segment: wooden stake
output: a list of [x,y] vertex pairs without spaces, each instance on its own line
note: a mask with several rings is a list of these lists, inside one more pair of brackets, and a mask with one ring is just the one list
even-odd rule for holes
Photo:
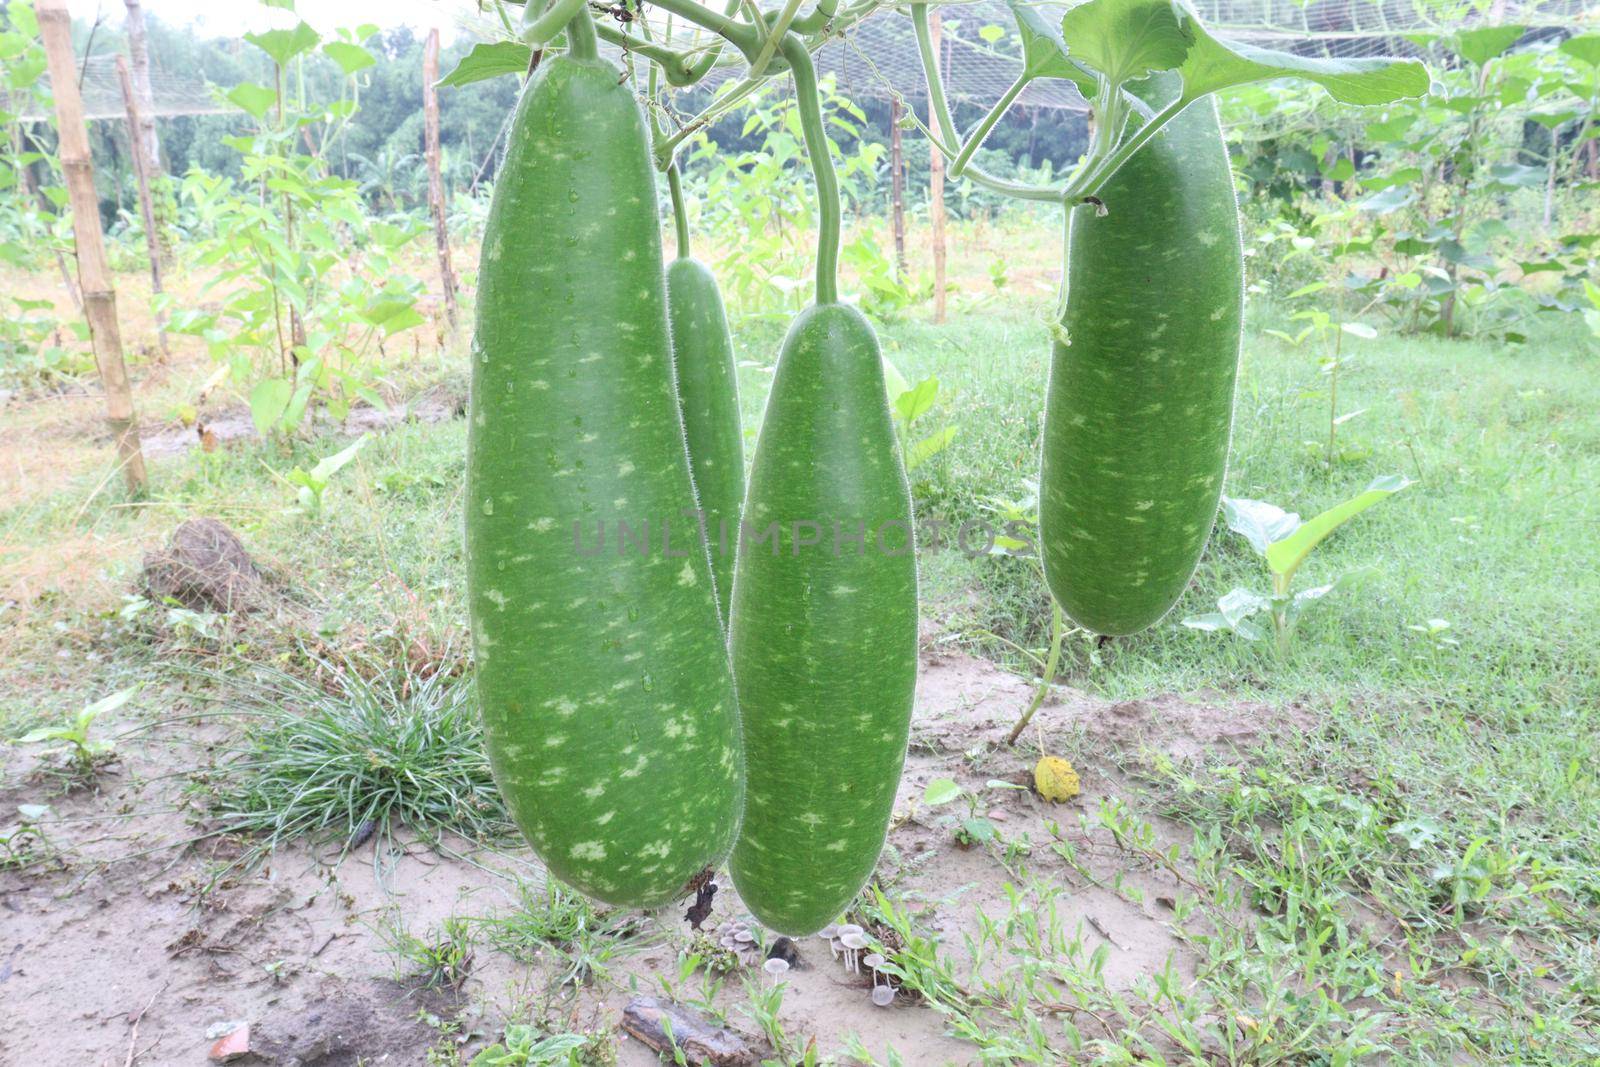
[[904,198],[905,188],[905,175],[901,127],[902,107],[900,100],[897,96],[891,99],[890,124],[890,146],[891,194],[893,233],[896,263],[900,275],[904,276],[907,269]]
[[159,155],[159,143],[155,121],[154,102],[150,76],[150,64],[145,26],[140,0],[124,0],[126,11],[125,29],[128,39],[132,79],[140,111],[139,125],[147,178],[152,181],[162,173]]
[[451,264],[444,190],[440,168],[440,123],[436,84],[438,77],[439,33],[436,28],[429,31],[423,51],[423,95],[425,119],[425,154],[429,185],[429,201],[434,223],[438,260],[448,321],[453,330],[458,321],[456,283]]
[[[945,166],[943,158],[938,150],[930,146],[930,216],[932,231],[934,274],[934,321],[937,325],[945,321],[947,308],[946,287],[946,216],[944,200]],[[941,77],[944,66],[942,32],[942,19],[938,9],[934,8],[930,13],[930,27],[933,49]]]
[[115,293],[106,261],[91,159],[71,39],[71,22],[66,0],[39,0],[36,11],[49,66],[58,127],[59,155],[68,188],[77,255],[79,280],[98,370],[106,396],[107,414],[128,489],[137,496],[145,492],[147,478],[124,358],[116,310]]
[[[126,61],[119,54],[116,58],[117,73],[126,108],[130,146],[147,246],[153,294],[164,293],[162,273],[160,240],[157,231],[151,188],[151,178],[145,153],[140,144],[142,127],[140,109]],[[165,330],[158,319],[158,342],[163,357],[170,357]]]

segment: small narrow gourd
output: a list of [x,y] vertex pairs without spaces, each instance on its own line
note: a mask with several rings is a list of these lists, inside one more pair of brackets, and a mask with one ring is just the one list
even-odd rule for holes
[[884,842],[904,759],[917,669],[917,586],[910,496],[887,403],[881,357],[875,334],[859,312],[837,301],[835,282],[839,227],[838,191],[826,146],[812,65],[804,47],[784,50],[794,73],[802,125],[820,196],[817,303],[798,316],[782,345],[750,472],[733,593],[731,644],[744,730],[747,772],[745,816],[730,866],[741,899],[764,925],[791,937],[816,932],[843,911],[869,878]]
[[676,168],[669,171],[678,236],[678,256],[667,267],[669,314],[678,393],[690,461],[723,619],[728,618],[744,482],[744,457],[735,358],[724,306],[714,274],[703,264],[690,256],[687,224]]
[[[1185,108],[1114,174],[1101,193],[1104,215],[1090,204],[1071,209],[1064,337],[1056,340],[1048,390],[1042,450],[1040,530],[1044,568],[1050,589],[1069,617],[1101,635],[1129,635],[1156,623],[1182,595],[1213,527],[1226,468],[1241,337],[1243,278],[1237,204],[1214,102],[1208,97]],[[1152,96],[1176,89],[1169,77],[1156,76],[1140,91]]]
[[[497,181],[482,252],[473,363],[466,503],[469,596],[486,743],[497,782],[521,830],[555,876],[604,901],[635,906],[659,905],[679,895],[690,878],[726,854],[737,826],[742,778],[736,703],[707,554],[691,517],[694,496],[674,384],[654,178],[643,115],[618,68],[591,55],[548,55],[522,94],[510,129],[508,154]],[[619,543],[624,523],[634,538]]]

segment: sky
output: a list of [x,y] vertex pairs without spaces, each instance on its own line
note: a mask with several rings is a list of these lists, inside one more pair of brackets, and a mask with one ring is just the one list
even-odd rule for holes
[[[298,0],[298,14],[267,8],[255,0],[141,0],[146,16],[181,25],[192,22],[206,35],[232,36],[279,26],[292,26],[301,17],[320,30],[371,23],[385,28],[405,24],[420,29],[439,28],[446,43],[455,35],[455,13],[473,8],[472,0]],[[99,12],[111,24],[121,24],[124,8],[123,0],[69,0],[69,8],[74,17],[93,20]]]

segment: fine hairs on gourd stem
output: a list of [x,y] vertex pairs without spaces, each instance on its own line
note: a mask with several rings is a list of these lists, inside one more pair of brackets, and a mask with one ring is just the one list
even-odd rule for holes
[[823,122],[819,92],[812,59],[804,44],[792,36],[786,36],[780,47],[793,72],[803,137],[815,178],[818,201],[818,243],[816,273],[816,303],[820,305],[838,303],[837,277],[841,226],[841,209],[839,189]]
[[681,175],[677,163],[673,162],[665,169],[674,218],[677,257],[681,259],[690,257],[690,231],[682,188]]
[[598,37],[592,17],[586,2],[579,6],[577,12],[566,25],[568,40],[568,56],[577,59],[595,59],[599,57],[598,44]]

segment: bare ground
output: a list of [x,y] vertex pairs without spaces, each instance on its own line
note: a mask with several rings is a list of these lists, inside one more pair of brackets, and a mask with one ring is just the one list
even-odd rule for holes
[[[600,982],[552,988],[557,960],[522,965],[479,944],[470,978],[458,992],[425,991],[399,977],[384,933],[400,925],[421,937],[451,916],[492,917],[517,907],[517,881],[541,878],[529,855],[461,847],[453,858],[415,844],[384,876],[376,872],[371,844],[332,867],[303,847],[281,852],[261,868],[208,885],[230,856],[213,842],[191,843],[198,827],[181,794],[189,770],[204,763],[219,726],[188,724],[153,728],[128,740],[96,789],[65,793],[30,750],[6,750],[0,806],[49,800],[48,831],[61,862],[0,874],[0,986],[10,1023],[0,1031],[0,1063],[61,1066],[202,1064],[220,1023],[249,1022],[259,1063],[418,1063],[440,1041],[468,1051],[483,1044],[502,1022],[542,1014],[564,1026],[611,1031],[635,987],[658,993],[657,976],[673,976],[688,929],[676,908],[647,917]],[[1029,694],[1026,683],[972,657],[928,654],[920,680],[911,751],[880,876],[920,909],[918,928],[957,945],[982,913],[1002,912],[1009,872],[993,851],[958,847],[941,815],[919,803],[928,780],[951,776],[983,798],[979,809],[1008,840],[1033,842],[1032,869],[1072,886],[1065,922],[1090,945],[1108,944],[1107,978],[1121,987],[1172,962],[1184,980],[1193,977],[1193,952],[1168,927],[1180,876],[1117,848],[1110,835],[1078,819],[1107,797],[1132,795],[1121,767],[1159,751],[1179,760],[1307,725],[1303,713],[1247,704],[1191,703],[1171,696],[1116,704],[1070,692],[1044,708],[1019,749],[1005,749],[1002,739]],[[945,1036],[943,1019],[923,1006],[873,1007],[866,978],[848,971],[821,940],[807,939],[783,1002],[781,1021],[802,1046],[813,1035],[820,1051],[836,1052],[852,1032],[877,1054],[893,1046],[908,1064],[972,1063],[973,1049]],[[1025,780],[1039,745],[1070,753],[1083,775],[1083,794],[1065,805],[1048,804],[1031,791],[983,789],[991,778]],[[1091,877],[1048,858],[1049,823],[1073,844]],[[719,894],[707,930],[743,911],[729,887]],[[654,1053],[619,1035],[620,1064],[654,1063]],[[1187,839],[1179,829],[1154,820],[1161,849]],[[1117,875],[1143,892],[1141,905],[1108,887]],[[734,1010],[729,1021],[762,1047],[750,1021]],[[429,1020],[459,1020],[459,1035],[443,1035]],[[718,1003],[733,1005],[739,984],[732,980]]]

